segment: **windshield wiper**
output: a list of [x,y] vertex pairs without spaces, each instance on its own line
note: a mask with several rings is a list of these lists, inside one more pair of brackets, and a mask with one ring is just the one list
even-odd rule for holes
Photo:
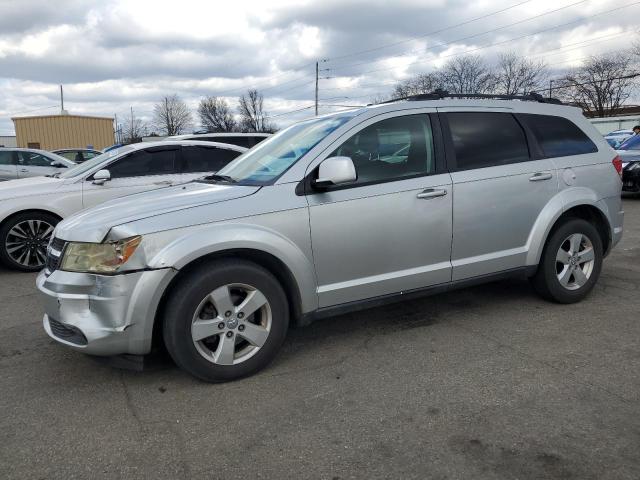
[[225,175],[215,174],[214,174],[206,176],[201,179],[198,180],[203,180],[208,181],[206,180],[217,181],[221,181],[229,183],[235,183],[238,181],[233,178],[229,176]]

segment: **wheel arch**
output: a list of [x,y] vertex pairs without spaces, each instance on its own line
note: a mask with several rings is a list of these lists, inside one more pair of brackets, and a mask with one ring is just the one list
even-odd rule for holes
[[303,314],[303,305],[301,293],[294,274],[282,260],[274,255],[263,250],[252,248],[232,248],[212,252],[196,258],[185,264],[171,280],[165,289],[158,304],[153,324],[152,337],[152,346],[156,348],[163,345],[161,319],[164,314],[166,303],[173,289],[192,272],[210,262],[222,259],[235,259],[249,261],[263,267],[275,276],[285,291],[293,325],[297,324]]
[[558,226],[568,218],[580,218],[588,221],[594,225],[598,231],[602,241],[604,255],[608,254],[613,242],[611,225],[607,217],[608,213],[604,202],[598,200],[594,192],[585,188],[577,188],[564,191],[554,197],[541,212],[532,230],[528,240],[528,249],[526,265],[530,267],[538,265],[548,238]]
[[20,210],[14,211],[5,216],[0,222],[0,229],[11,219],[19,215],[32,212],[42,214],[52,215],[58,218],[59,222],[64,218],[60,214],[50,210],[39,208],[28,208]]

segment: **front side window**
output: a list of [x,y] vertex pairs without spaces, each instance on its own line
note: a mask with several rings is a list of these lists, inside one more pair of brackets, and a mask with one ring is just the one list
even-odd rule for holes
[[211,147],[189,146],[184,146],[182,149],[183,166],[182,171],[185,173],[208,172],[216,172],[225,166],[241,154],[234,150]]
[[390,118],[380,121],[365,128],[351,137],[330,154],[330,156],[345,156],[352,158],[357,174],[357,180],[354,184],[367,184],[435,173],[433,138],[429,115],[423,114]]
[[173,174],[177,172],[176,163],[177,149],[171,150],[162,150],[152,151],[142,150],[136,151],[106,167],[110,172],[112,178],[118,178]]
[[217,173],[226,176],[230,182],[248,185],[268,185],[275,181],[310,150],[331,133],[357,115],[361,111],[353,110],[302,122],[293,125],[281,131],[244,153]]
[[53,161],[50,159],[38,153],[32,152],[18,152],[19,164],[25,166],[50,167]]
[[[133,150],[133,147],[129,146],[122,146],[118,148],[110,150],[95,157],[88,161],[86,161],[79,165],[69,168],[58,176],[61,178],[71,178],[80,176],[85,174],[91,170],[104,164],[118,156],[122,155],[127,152]],[[105,166],[102,168],[110,168]]]
[[496,166],[528,161],[530,157],[527,143],[524,131],[511,113],[478,112],[454,112],[446,114],[448,121],[455,153],[456,170],[464,170]]
[[597,147],[582,130],[567,118],[548,115],[526,114],[523,117],[533,133],[545,156],[546,157],[559,157],[584,154],[598,152]]

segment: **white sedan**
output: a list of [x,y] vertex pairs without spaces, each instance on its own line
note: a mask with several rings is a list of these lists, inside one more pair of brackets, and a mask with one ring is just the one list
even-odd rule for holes
[[117,197],[188,182],[215,172],[243,153],[247,148],[229,144],[186,140],[142,143],[122,147],[112,150],[81,164],[50,176],[12,180],[0,183],[0,260],[9,268],[25,271],[37,271],[43,267],[46,259],[46,249],[55,225],[62,219],[82,209],[91,207]]

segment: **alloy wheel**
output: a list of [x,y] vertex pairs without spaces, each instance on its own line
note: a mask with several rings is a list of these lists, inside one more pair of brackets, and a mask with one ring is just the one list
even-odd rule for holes
[[264,294],[254,287],[244,284],[228,284],[218,288],[207,295],[199,304],[192,319],[191,334],[193,342],[198,352],[206,359],[214,364],[225,365],[233,365],[241,363],[252,357],[262,348],[270,333],[272,322],[272,314],[270,305]]
[[569,290],[577,290],[587,283],[594,269],[595,259],[595,254],[593,245],[590,239],[585,235],[581,233],[574,233],[566,238],[562,243],[556,255],[556,272],[558,280],[563,287]]
[[14,225],[9,231],[5,239],[5,249],[7,254],[13,261],[22,266],[31,268],[44,266],[46,259],[46,250],[55,227],[45,220],[33,220],[24,220]]

